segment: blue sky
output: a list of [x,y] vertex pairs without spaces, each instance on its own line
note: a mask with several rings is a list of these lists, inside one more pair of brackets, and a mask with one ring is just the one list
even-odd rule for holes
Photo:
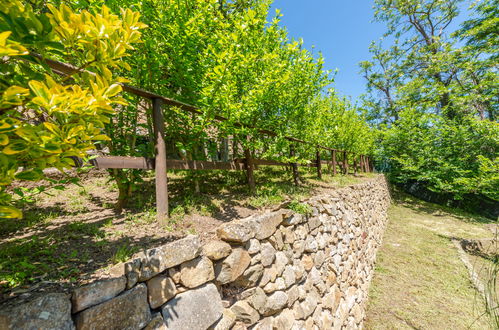
[[371,41],[380,38],[385,30],[384,25],[379,23],[371,23],[373,16],[372,1],[366,0],[275,0],[272,12],[278,7],[281,11],[281,25],[286,27],[291,38],[303,38],[305,46],[308,50],[315,46],[314,53],[322,52],[325,59],[325,69],[339,69],[336,78],[335,88],[342,94],[352,96],[354,99],[364,92],[365,84],[359,73],[359,62],[370,58],[368,48]]
[[374,1],[370,0],[274,0],[272,13],[277,9],[281,9],[281,25],[287,28],[290,38],[303,38],[305,47],[310,50],[315,45],[314,53],[322,52],[325,59],[325,69],[339,69],[336,78],[335,89],[344,95],[349,96],[354,100],[365,91],[365,83],[359,72],[358,62],[370,59],[368,48],[371,42],[380,38],[385,31],[385,24],[372,22],[374,13],[372,6]]

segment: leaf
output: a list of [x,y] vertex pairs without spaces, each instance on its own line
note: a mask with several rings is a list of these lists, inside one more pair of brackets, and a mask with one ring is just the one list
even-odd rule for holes
[[17,141],[8,145],[3,149],[3,153],[7,155],[12,155],[20,153],[26,150],[28,147],[27,143],[23,141]]
[[15,219],[21,219],[23,216],[22,212],[18,209],[10,206],[0,206],[0,218]]
[[39,169],[33,169],[31,170],[23,171],[15,174],[15,178],[19,180],[33,181],[40,180],[43,176],[43,174],[41,170]]
[[8,136],[5,134],[0,134],[0,146],[3,146],[8,144],[9,140]]

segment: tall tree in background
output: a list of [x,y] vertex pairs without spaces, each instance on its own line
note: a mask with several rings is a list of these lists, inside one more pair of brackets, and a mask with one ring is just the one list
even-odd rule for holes
[[436,192],[450,194],[456,201],[471,195],[484,196],[497,201],[499,197],[496,192],[499,185],[499,165],[497,158],[499,147],[499,127],[495,121],[498,104],[498,0],[484,0],[472,6],[472,15],[456,32],[454,21],[459,14],[459,9],[468,4],[461,0],[444,1],[438,0],[375,0],[375,20],[387,23],[383,43],[393,42],[392,46],[385,49],[380,41],[371,45],[372,60],[360,63],[361,71],[366,79],[368,95],[364,97],[364,107],[369,114],[368,118],[383,132],[378,154],[393,181],[403,183],[419,182],[429,189]]

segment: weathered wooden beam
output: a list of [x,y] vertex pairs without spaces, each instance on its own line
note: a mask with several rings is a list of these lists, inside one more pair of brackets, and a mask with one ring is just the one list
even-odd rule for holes
[[135,157],[111,156],[100,156],[91,160],[90,163],[94,166],[101,169],[134,169],[153,170],[155,167],[155,158]]
[[165,136],[165,126],[162,108],[163,99],[157,98],[153,98],[153,120],[155,140],[155,171],[156,203],[157,219],[161,225],[166,225],[169,214],[168,197],[167,172],[167,162]]
[[[296,162],[292,162],[294,163],[291,163],[293,177],[293,181],[296,186],[298,186],[300,183],[298,168],[298,164]],[[290,147],[290,156],[291,158],[295,157],[295,149],[294,145],[291,144]]]
[[[141,88],[121,83],[120,84],[124,91],[138,96],[152,100],[157,99],[161,100],[165,104],[177,107],[180,109],[196,114],[202,114],[201,110],[197,107],[192,105],[168,98],[158,94],[145,90]],[[84,72],[91,75],[96,75],[93,72],[62,62],[45,58],[40,54],[34,53],[30,53],[31,56],[46,64],[55,71],[60,74],[67,75],[71,75],[77,72]],[[293,137],[285,136],[288,141],[306,144],[310,144],[310,142],[299,139]],[[258,129],[259,133],[271,136],[277,136],[277,133],[264,129]],[[256,128],[254,126],[238,123],[232,123],[236,127],[243,127]],[[229,119],[222,116],[216,115],[213,118],[219,121],[226,121]],[[319,146],[319,148],[332,151],[335,150],[339,152],[341,151],[339,150],[323,146]]]
[[321,159],[320,150],[317,146],[316,151],[316,159],[317,173],[317,177],[320,179],[322,179],[322,164]]
[[337,174],[337,169],[336,154],[336,150],[331,150],[332,164],[333,177],[334,176],[338,175]]

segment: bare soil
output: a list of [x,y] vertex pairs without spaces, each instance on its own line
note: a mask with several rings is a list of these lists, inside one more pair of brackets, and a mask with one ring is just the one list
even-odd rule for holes
[[325,174],[323,180],[316,180],[312,171],[306,171],[301,174],[306,183],[300,187],[293,186],[289,177],[280,171],[257,171],[258,190],[255,195],[248,194],[242,173],[220,171],[198,176],[201,191],[196,194],[193,179],[183,172],[169,174],[170,218],[168,225],[160,226],[155,220],[154,193],[154,180],[149,176],[137,187],[127,209],[119,213],[114,210],[118,195],[115,184],[111,182],[106,172],[94,170],[82,177],[79,184],[68,184],[64,190],[51,190],[36,196],[31,204],[24,208],[24,220],[0,219],[0,303],[20,295],[28,296],[35,292],[69,290],[73,287],[91,281],[100,276],[101,272],[119,262],[124,261],[140,250],[155,247],[191,234],[198,234],[203,242],[216,237],[215,231],[222,223],[249,216],[265,209],[274,209],[286,201],[303,199],[314,194],[321,194],[336,188],[370,179],[373,175],[331,177]]

